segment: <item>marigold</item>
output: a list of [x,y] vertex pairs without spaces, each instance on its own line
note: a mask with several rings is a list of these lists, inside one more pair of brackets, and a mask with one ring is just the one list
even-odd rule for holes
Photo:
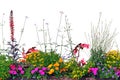
[[49,67],[47,68],[51,68],[53,65],[54,64],[51,64],[47,66]]
[[49,69],[51,70],[47,73],[49,74],[53,74],[54,73],[54,69]]
[[63,59],[61,58],[59,58],[59,62],[62,63],[63,61]]
[[55,67],[55,71],[56,69],[58,72],[59,68],[60,67]]
[[57,61],[54,65],[55,67],[59,67],[59,63]]

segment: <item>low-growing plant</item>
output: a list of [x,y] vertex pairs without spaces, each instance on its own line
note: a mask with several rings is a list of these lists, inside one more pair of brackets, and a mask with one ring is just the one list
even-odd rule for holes
[[8,74],[9,68],[9,66],[12,62],[13,64],[12,57],[11,59],[8,55],[8,57],[5,55],[0,54],[0,78],[2,78],[2,80],[4,80],[10,76],[10,74]]

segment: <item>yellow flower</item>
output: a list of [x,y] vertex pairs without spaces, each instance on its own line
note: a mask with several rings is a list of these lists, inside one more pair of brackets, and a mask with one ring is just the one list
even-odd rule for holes
[[77,78],[78,76],[76,74],[72,77],[74,78]]
[[53,74],[54,73],[54,69],[49,69],[51,70],[47,73],[49,74]]
[[47,67],[50,68],[54,65],[52,64],[51,64]]
[[54,65],[55,67],[59,67],[59,63],[57,61]]
[[35,67],[36,65],[37,64],[32,65]]
[[61,58],[59,58],[59,62],[62,63],[63,61],[63,59]]
[[55,71],[56,69],[58,72],[59,68],[60,67],[55,67]]

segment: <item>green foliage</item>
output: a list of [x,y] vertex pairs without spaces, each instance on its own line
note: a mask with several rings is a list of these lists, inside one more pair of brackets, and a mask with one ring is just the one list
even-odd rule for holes
[[48,66],[49,64],[53,64],[57,61],[59,61],[60,55],[54,52],[49,52],[51,53],[44,53],[43,59],[44,57],[44,62],[43,66]]
[[3,80],[9,77],[11,75],[8,73],[9,69],[9,65],[14,62],[12,60],[10,57],[6,57],[6,55],[4,55],[0,54],[0,78],[4,79]]
[[27,78],[27,79],[31,78],[32,74],[31,73],[32,67],[27,67],[29,68],[25,68],[25,74],[22,76]]

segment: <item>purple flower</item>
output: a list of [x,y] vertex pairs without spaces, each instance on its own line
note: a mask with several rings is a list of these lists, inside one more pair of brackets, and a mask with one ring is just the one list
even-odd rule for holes
[[45,71],[48,69],[46,67],[42,67],[42,70]]
[[97,75],[98,68],[90,68],[90,72],[91,70],[93,74],[96,75]]
[[24,74],[24,71],[22,70],[21,69],[20,74]]
[[45,73],[43,70],[39,70],[39,74],[42,76],[46,74]]
[[37,71],[33,70],[32,69],[31,74],[33,74]]

